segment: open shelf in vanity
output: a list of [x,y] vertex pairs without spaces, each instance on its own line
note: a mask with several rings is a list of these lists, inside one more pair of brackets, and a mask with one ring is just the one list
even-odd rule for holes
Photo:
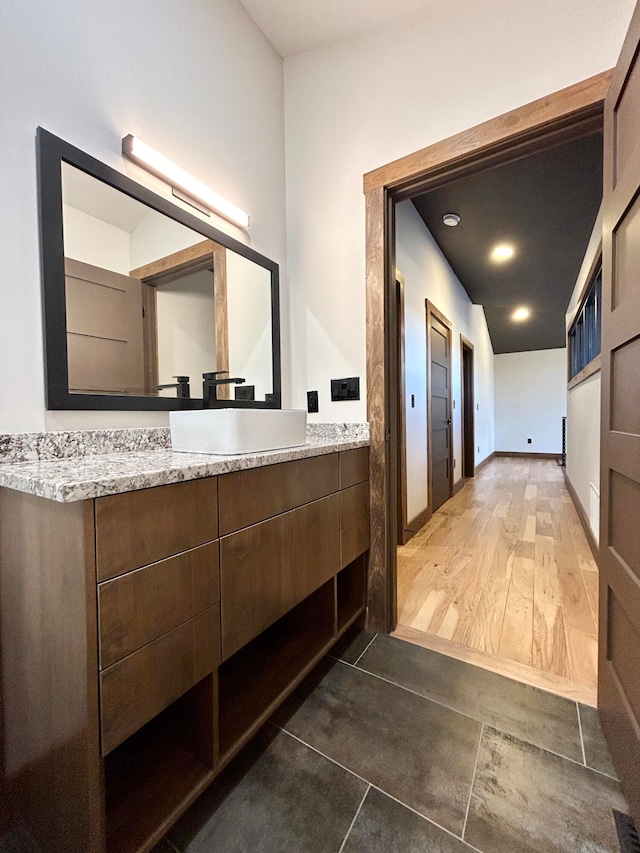
[[134,853],[161,839],[165,832],[207,786],[214,777],[214,730],[215,692],[214,675],[209,675],[104,758],[106,853]]
[[[368,449],[359,448],[166,486],[160,486],[66,505],[0,489],[0,518],[3,524],[18,526],[17,539],[37,543],[37,559],[30,568],[41,584],[52,584],[58,598],[51,601],[46,627],[53,647],[61,647],[57,633],[65,623],[65,647],[74,649],[69,661],[61,662],[53,680],[42,662],[40,690],[55,707],[71,707],[83,724],[81,743],[67,754],[52,742],[45,769],[60,804],[58,823],[52,826],[49,811],[31,796],[42,779],[26,779],[17,795],[28,801],[27,819],[34,836],[46,848],[78,853],[148,853],[366,608],[368,523]],[[19,594],[33,590],[33,578],[17,560]],[[67,624],[58,617],[73,600],[73,618]],[[79,676],[79,661],[84,661],[85,686]],[[74,577],[72,590],[58,581]]]

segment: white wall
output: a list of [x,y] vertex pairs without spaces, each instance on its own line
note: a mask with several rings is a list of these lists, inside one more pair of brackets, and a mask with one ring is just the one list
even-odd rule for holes
[[[494,357],[495,377],[495,450],[510,452],[549,453],[560,454],[562,450],[562,417],[566,415],[566,387],[567,381],[566,348],[498,354]],[[533,439],[529,445],[527,438]]]
[[[405,374],[407,477],[407,515],[409,522],[427,506],[426,330],[425,299],[429,299],[452,323],[452,359],[451,364],[454,446],[454,483],[462,477],[462,450],[460,337],[461,333],[474,345],[475,427],[476,465],[494,451],[493,366],[494,358],[484,312],[481,306],[473,304],[410,200],[396,206],[396,266],[405,278]],[[415,395],[415,408],[411,407],[411,395]]]
[[235,253],[227,252],[227,297],[230,371],[231,375],[246,378],[246,385],[255,385],[255,399],[264,401],[266,393],[273,393],[271,295],[271,275],[269,271]]
[[329,379],[336,376],[365,375],[365,246],[363,173],[469,127],[611,67],[616,62],[635,0],[544,0],[515,3],[511,0],[485,0],[481,3],[451,3],[442,15],[422,24],[289,57],[285,61],[288,260],[292,306],[292,346],[294,405],[305,405],[305,390],[318,388],[320,396],[319,420],[360,420],[366,417],[366,401],[333,404],[329,402]]
[[130,270],[135,269],[205,241],[205,237],[180,223],[152,209],[148,209],[131,233],[130,238]]
[[[567,392],[567,449],[566,472],[588,519],[590,503],[590,485],[593,484],[599,493],[600,488],[601,386],[601,373],[597,372],[587,379]],[[600,252],[600,245],[602,237],[602,210],[600,210],[588,245],[567,312],[567,331],[572,322],[579,305],[580,297],[588,280],[591,269],[596,257]]]
[[[201,270],[156,288],[158,363],[159,384],[175,383],[174,375],[188,375],[190,379],[190,392],[192,397],[202,397],[202,373],[217,369],[216,359],[213,273],[208,270]],[[176,398],[176,389],[164,389],[159,395]]]
[[[599,494],[600,488],[601,384],[601,373],[597,372],[568,392],[567,415],[567,451],[566,474],[576,493],[587,518],[590,514],[590,487],[592,483]],[[598,538],[597,528],[593,534]]]
[[213,223],[281,264],[284,329],[283,363],[286,371],[289,362],[285,257],[284,119],[282,61],[237,0],[150,0],[101,2],[94,0],[5,0],[0,5],[0,78],[3,82],[0,124],[3,158],[3,190],[0,200],[0,245],[4,268],[0,281],[0,363],[13,366],[0,372],[0,432],[54,428],[165,424],[169,421],[165,413],[45,413],[36,183],[35,131],[38,124],[113,167],[168,195],[166,188],[137,167],[123,162],[120,152],[122,136],[136,134],[252,215],[248,235],[213,217]]
[[125,231],[73,207],[63,203],[63,220],[65,257],[113,271],[128,276],[131,270],[130,261],[130,235]]

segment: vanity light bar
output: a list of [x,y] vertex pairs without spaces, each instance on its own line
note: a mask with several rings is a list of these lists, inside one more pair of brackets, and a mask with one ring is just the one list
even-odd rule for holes
[[162,179],[167,181],[174,189],[182,190],[187,196],[191,197],[222,217],[242,228],[248,228],[250,221],[249,215],[215,192],[148,145],[131,134],[122,139],[122,154]]

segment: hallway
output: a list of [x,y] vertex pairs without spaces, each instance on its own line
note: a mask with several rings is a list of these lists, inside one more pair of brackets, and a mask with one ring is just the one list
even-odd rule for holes
[[395,636],[588,704],[595,705],[597,672],[598,571],[575,508],[565,486],[563,472],[555,460],[515,458],[494,459],[453,498],[442,507],[408,544],[398,549],[398,624]]

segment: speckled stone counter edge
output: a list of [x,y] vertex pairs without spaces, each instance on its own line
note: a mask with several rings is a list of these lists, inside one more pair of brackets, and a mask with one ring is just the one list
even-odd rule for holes
[[116,429],[10,433],[0,434],[0,463],[15,463],[79,458],[96,455],[137,451],[154,450],[171,447],[169,427],[163,428],[146,428]]
[[[365,424],[309,424],[307,432],[307,442],[304,446],[260,453],[224,456],[172,452],[167,445],[170,441],[169,430],[140,430],[78,431],[68,433],[42,434],[12,434],[33,437],[26,442],[17,442],[30,453],[40,452],[40,456],[30,461],[15,461],[15,452],[10,458],[8,452],[0,464],[0,486],[61,502],[70,502],[179,482],[365,446],[369,445],[369,425]],[[74,456],[64,444],[64,436],[71,436],[70,445],[78,450]],[[125,449],[109,452],[104,449],[110,446]],[[57,436],[57,441],[49,441],[42,436]]]

